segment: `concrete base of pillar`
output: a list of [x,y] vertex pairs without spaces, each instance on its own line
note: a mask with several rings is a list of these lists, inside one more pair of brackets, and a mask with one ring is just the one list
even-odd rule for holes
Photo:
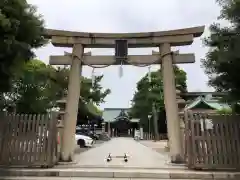
[[60,155],[60,159],[59,160],[60,162],[64,162],[68,163],[69,161],[69,163],[74,161],[74,159],[73,155],[69,155],[66,159],[66,157],[62,155]]
[[169,152],[170,150],[169,141],[167,141],[167,143],[164,149],[165,149],[166,152]]
[[171,163],[178,164],[183,164],[185,162],[183,157],[179,154],[178,154],[171,156]]
[[69,163],[73,162],[73,159],[69,157],[67,160],[65,160],[62,158],[60,158],[59,162],[64,162]]
[[165,151],[166,152],[170,152],[170,149],[168,145],[167,146],[166,145],[164,149]]
[[66,162],[60,161],[56,164],[59,165],[67,165],[65,166],[72,165],[77,165],[79,163],[75,161],[70,162]]

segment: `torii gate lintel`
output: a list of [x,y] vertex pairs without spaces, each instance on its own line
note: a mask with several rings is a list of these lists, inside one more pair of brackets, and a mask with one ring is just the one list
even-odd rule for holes
[[[104,56],[100,55],[96,56],[92,56],[90,52],[84,54],[81,60],[82,61],[82,65],[128,65],[136,64],[143,65],[160,64],[162,63],[161,56],[160,54],[155,53],[152,55],[129,55],[127,60],[122,63],[120,61],[116,61],[115,57],[106,55]],[[72,53],[68,53],[62,56],[50,56],[49,64],[52,65],[71,65],[72,59]],[[175,64],[179,64],[194,63],[195,61],[195,55],[193,54],[173,54],[173,63]]]

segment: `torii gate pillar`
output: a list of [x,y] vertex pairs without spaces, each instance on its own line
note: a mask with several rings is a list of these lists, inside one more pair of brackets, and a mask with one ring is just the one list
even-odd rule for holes
[[84,49],[82,45],[80,44],[75,44],[73,47],[73,54],[77,56],[72,59],[71,67],[69,75],[68,92],[67,98],[66,109],[64,116],[64,124],[62,142],[62,148],[60,158],[62,161],[69,162],[73,161],[74,151],[75,134],[76,128],[78,110],[78,106],[80,94],[80,78],[82,70],[82,68],[81,61],[77,58],[78,56],[80,59],[83,55]]
[[182,163],[183,161],[183,152],[182,154],[183,148],[180,142],[182,142],[180,128],[180,123],[178,113],[178,108],[177,104],[176,93],[175,76],[173,68],[173,61],[171,53],[170,55],[171,49],[171,45],[166,43],[161,45],[159,47],[161,55],[163,55],[162,62],[162,66],[163,84],[165,108],[167,120],[168,137],[169,141],[171,160],[172,163]]

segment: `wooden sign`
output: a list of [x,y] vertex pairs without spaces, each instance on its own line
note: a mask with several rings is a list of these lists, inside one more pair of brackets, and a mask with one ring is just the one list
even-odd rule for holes
[[115,56],[116,60],[126,60],[128,55],[128,44],[127,40],[115,40]]

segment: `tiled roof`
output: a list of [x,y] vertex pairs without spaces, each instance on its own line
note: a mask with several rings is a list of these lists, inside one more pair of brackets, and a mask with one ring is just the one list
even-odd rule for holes
[[203,103],[216,110],[227,109],[231,109],[229,105],[225,103],[220,102],[217,100],[211,99],[207,99],[200,96],[201,97],[196,98],[194,101],[187,105],[186,105],[185,109],[191,109],[197,106],[198,104]]
[[129,110],[129,108],[105,108],[103,112],[102,117],[104,120],[104,122],[112,122],[116,121],[117,116],[118,117],[122,110],[124,110],[126,114]]

